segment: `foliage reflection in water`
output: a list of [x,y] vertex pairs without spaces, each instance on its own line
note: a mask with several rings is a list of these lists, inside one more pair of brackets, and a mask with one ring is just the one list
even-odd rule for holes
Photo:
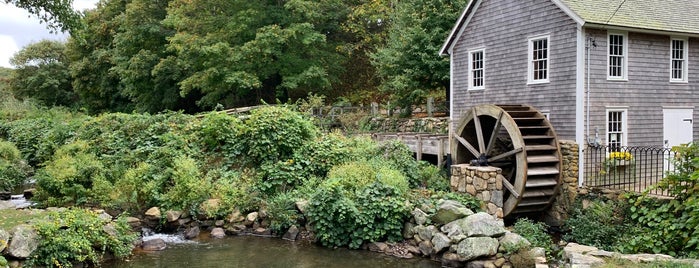
[[356,267],[414,267],[427,268],[440,267],[439,263],[420,258],[412,259],[401,259],[362,250],[332,249],[286,241],[278,239],[243,236],[244,237],[230,237],[222,239],[211,239],[201,240],[197,243],[179,244],[169,244],[168,249],[158,252],[138,252],[127,261],[105,264],[104,267],[118,268],[127,267],[270,267],[290,268],[297,267],[309,268],[314,267],[335,267],[339,268]]

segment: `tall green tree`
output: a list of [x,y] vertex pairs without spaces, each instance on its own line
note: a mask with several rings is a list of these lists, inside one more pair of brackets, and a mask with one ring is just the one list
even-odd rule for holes
[[38,17],[41,22],[46,23],[48,28],[53,32],[61,31],[64,32],[79,28],[80,26],[80,13],[76,11],[72,8],[73,0],[4,0],[5,3],[14,5],[24,9]]
[[386,46],[372,54],[372,61],[382,79],[381,88],[386,92],[390,92],[399,105],[406,107],[421,102],[430,91],[436,91],[447,92],[449,85],[449,64],[448,59],[438,56],[438,52],[440,48],[468,0],[435,0],[431,1],[411,0],[404,0],[395,2],[395,9],[390,19],[391,26],[388,35]]
[[101,0],[98,4],[96,9],[86,11],[83,20],[85,27],[71,33],[75,38],[70,39],[68,45],[68,55],[71,62],[70,66],[74,90],[80,97],[81,103],[89,112],[96,113],[106,111],[131,111],[133,107],[128,97],[123,93],[118,73],[112,70],[115,66],[114,56],[115,52],[113,39],[120,27],[122,18],[129,0]]
[[113,41],[114,45],[113,61],[115,65],[111,70],[118,75],[121,85],[121,93],[130,99],[137,111],[146,112],[156,112],[166,110],[182,110],[192,111],[196,110],[193,104],[179,94],[178,81],[181,71],[176,64],[170,64],[169,58],[174,55],[166,50],[168,39],[174,35],[174,30],[165,26],[161,23],[167,14],[167,7],[171,1],[163,0],[134,0],[127,4]]
[[51,106],[56,105],[70,106],[74,104],[77,99],[72,90],[70,73],[68,68],[69,64],[66,54],[66,48],[64,43],[59,41],[45,40],[25,46],[11,58],[10,62],[15,68],[9,80],[9,85],[15,97],[22,99],[32,98],[42,103],[42,104]]

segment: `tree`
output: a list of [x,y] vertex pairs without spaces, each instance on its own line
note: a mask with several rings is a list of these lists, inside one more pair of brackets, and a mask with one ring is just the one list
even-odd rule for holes
[[59,31],[66,32],[78,28],[80,24],[80,14],[72,8],[72,0],[4,0],[5,3],[14,5],[20,8],[22,8],[37,16],[41,22],[46,23],[48,28],[53,32]]
[[10,62],[15,68],[9,83],[15,97],[22,99],[33,98],[46,105],[60,105],[69,106],[74,104],[76,99],[71,86],[71,79],[69,69],[69,63],[65,54],[66,50],[65,44],[58,41],[44,40],[26,46],[11,58]]
[[131,111],[133,107],[128,97],[122,93],[119,75],[111,69],[115,66],[113,57],[115,52],[113,43],[114,35],[119,30],[121,17],[126,8],[127,0],[107,0],[99,3],[96,9],[86,11],[83,20],[85,27],[71,33],[78,38],[70,38],[67,46],[74,91],[79,95],[81,103],[89,112],[97,113],[105,111]]
[[410,0],[396,2],[394,12],[390,19],[391,26],[386,46],[371,55],[373,63],[382,79],[381,87],[384,91],[392,93],[396,101],[404,108],[422,101],[429,91],[446,91],[449,87],[449,60],[439,56],[438,52],[454,23],[467,3],[467,0],[436,0],[432,1]]

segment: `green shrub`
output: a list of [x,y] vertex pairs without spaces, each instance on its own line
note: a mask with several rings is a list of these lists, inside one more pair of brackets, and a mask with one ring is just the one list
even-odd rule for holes
[[291,193],[280,193],[269,199],[267,203],[267,210],[270,220],[270,229],[277,234],[283,234],[293,225],[297,225],[302,216],[298,211],[295,204],[296,200]]
[[329,174],[329,178],[321,184],[310,200],[307,218],[312,222],[319,240],[323,245],[332,247],[345,246],[352,248],[358,248],[364,242],[387,240],[394,241],[402,239],[401,233],[403,222],[409,212],[404,196],[408,188],[408,184],[404,176],[396,170],[391,169],[377,161],[371,162],[364,162],[352,162],[333,168]]
[[220,112],[212,112],[207,114],[197,123],[195,136],[200,140],[202,150],[209,154],[214,154],[222,158],[229,159],[234,159],[241,155],[241,144],[239,141],[242,123],[237,117]]
[[291,159],[295,150],[315,138],[318,132],[317,128],[307,119],[301,114],[283,106],[270,106],[261,108],[252,111],[250,117],[244,122],[241,134],[241,141],[243,145],[243,151],[248,161],[253,164],[257,164],[265,162],[270,162],[274,163]]
[[690,143],[692,144],[672,148],[677,153],[673,163],[676,169],[673,173],[668,174],[665,178],[658,183],[658,188],[667,191],[675,197],[670,200],[662,200],[646,195],[628,195],[628,208],[629,222],[633,227],[630,232],[623,237],[624,241],[619,246],[624,252],[647,252],[668,254],[674,256],[680,256],[694,258],[699,257],[699,197],[699,147],[699,143]]
[[21,157],[18,149],[13,143],[1,140],[0,141],[0,191],[10,191],[23,184],[26,180],[31,170]]
[[260,201],[259,194],[254,187],[257,175],[252,171],[246,170],[239,172],[229,171],[220,169],[208,172],[206,176],[208,180],[212,181],[213,188],[211,194],[213,198],[221,199],[221,203],[217,211],[213,211],[206,215],[209,217],[224,217],[237,209],[243,213],[253,211],[258,209]]
[[441,191],[450,192],[450,182],[446,175],[446,171],[441,169],[438,167],[427,162],[420,161],[418,165],[418,172],[419,184],[424,187],[436,191]]
[[94,184],[105,180],[104,167],[94,154],[87,153],[88,147],[87,143],[80,141],[63,146],[57,150],[56,154],[51,161],[48,162],[45,167],[39,170],[37,176],[37,194],[36,198],[45,205],[51,206],[81,205],[94,202],[94,194],[91,190]]
[[412,151],[403,142],[396,140],[395,140],[382,143],[377,147],[376,156],[387,161],[390,165],[404,174],[408,180],[410,187],[424,186],[424,178],[421,178],[419,162],[414,159]]
[[547,225],[542,222],[534,222],[526,218],[519,218],[515,223],[513,227],[513,232],[518,234],[525,238],[530,242],[532,247],[539,247],[544,248],[548,256],[552,256],[554,249],[554,245],[550,235],[547,232]]
[[429,214],[435,214],[439,200],[450,200],[458,202],[474,212],[483,211],[483,207],[484,205],[482,201],[469,194],[455,192],[435,191],[428,189],[413,189],[409,194],[409,199],[416,207],[420,208],[425,212]]
[[98,265],[105,253],[110,253],[119,258],[123,258],[131,254],[133,242],[137,237],[131,230],[123,216],[112,222],[106,222],[95,212],[83,209],[70,209],[57,212],[50,212],[47,219],[36,222],[34,226],[41,239],[38,247],[31,257],[28,266],[61,267],[72,267],[73,263],[80,263]]
[[211,182],[201,175],[199,168],[194,160],[185,156],[181,156],[174,159],[172,177],[168,187],[165,189],[161,203],[165,208],[189,211],[195,213],[200,204],[208,198],[211,190]]
[[582,202],[577,201],[570,216],[564,223],[564,228],[566,232],[563,237],[564,239],[586,245],[594,246],[606,250],[614,250],[618,240],[623,233],[626,232],[627,226],[624,225],[624,208],[621,203],[611,200],[605,201],[599,200],[595,200],[590,203],[589,207],[583,209]]

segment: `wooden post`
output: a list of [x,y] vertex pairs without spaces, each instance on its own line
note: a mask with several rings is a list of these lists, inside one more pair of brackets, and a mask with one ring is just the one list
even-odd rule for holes
[[444,160],[444,140],[443,138],[439,138],[438,141],[439,142],[438,149],[438,157],[437,155],[438,162],[437,166],[441,168],[444,163],[443,158]]
[[418,134],[417,135],[417,144],[416,155],[417,161],[421,161],[422,159],[422,140],[422,136]]
[[379,107],[378,103],[374,102],[372,102],[371,105],[371,115],[375,117],[378,116],[379,112]]
[[427,100],[427,104],[426,106],[428,117],[432,117],[433,116],[434,104],[434,99],[433,97],[429,97]]

